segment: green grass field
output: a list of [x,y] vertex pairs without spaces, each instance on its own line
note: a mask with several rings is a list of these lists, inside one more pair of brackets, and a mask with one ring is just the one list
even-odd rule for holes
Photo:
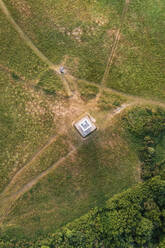
[[[119,27],[122,9],[124,5],[124,1],[118,1],[117,3],[113,0],[109,2],[105,1],[96,2],[90,1],[81,2],[63,1],[50,1],[42,2],[39,0],[35,1],[24,1],[22,5],[20,0],[13,2],[6,0],[5,1],[16,21],[39,49],[51,60],[56,64],[64,62],[71,74],[79,78],[94,82],[100,83],[102,79],[107,60],[113,44],[117,28]],[[128,93],[148,97],[152,97],[163,100],[165,95],[164,80],[164,67],[165,61],[162,55],[164,50],[164,32],[165,2],[161,0],[158,3],[153,0],[144,1],[131,1],[128,10],[121,32],[120,39],[106,84],[109,87]],[[69,11],[64,11],[69,8]]]
[[67,159],[55,170],[44,178],[26,194],[16,202],[12,211],[6,220],[6,230],[13,235],[21,234],[19,230],[27,237],[36,237],[36,235],[54,231],[61,226],[79,217],[93,207],[103,205],[107,199],[116,193],[128,188],[139,181],[139,162],[136,154],[132,149],[129,143],[125,140],[125,136],[119,135],[120,128],[118,126],[117,130],[111,128],[101,131],[101,130],[82,145],[74,155]]
[[94,85],[90,85],[92,84],[86,82],[82,80],[78,80],[77,83],[79,92],[81,97],[84,101],[88,101],[95,98],[97,95],[99,91],[98,87]]
[[11,76],[5,72],[0,70],[0,94],[1,102],[0,109],[1,113],[0,116],[1,120],[0,125],[0,136],[1,150],[0,161],[1,159],[0,168],[1,172],[0,175],[1,179],[0,190],[2,190],[5,185],[12,176],[18,169],[22,167],[25,162],[29,159],[38,147],[42,146],[48,138],[48,137],[54,133],[56,129],[56,125],[54,123],[52,113],[46,109],[46,105],[43,101],[43,99],[35,99],[35,96],[32,90],[28,88],[28,84],[19,80],[17,81],[12,80]]
[[[18,238],[36,239],[41,236],[54,232],[59,228],[79,217],[95,206],[103,206],[107,199],[141,181],[140,159],[138,150],[142,145],[141,140],[131,136],[130,132],[123,123],[126,119],[134,131],[143,129],[151,110],[144,110],[143,104],[147,104],[148,108],[153,104],[165,107],[161,102],[156,103],[152,100],[164,101],[165,92],[164,75],[164,37],[165,4],[163,0],[140,0],[130,1],[125,19],[121,20],[122,12],[125,5],[125,0],[102,0],[98,1],[90,0],[53,0],[42,1],[38,0],[3,0],[16,22],[33,43],[55,66],[63,65],[67,73],[59,77],[56,72],[42,61],[21,38],[4,14],[0,11],[0,25],[3,27],[0,32],[0,44],[2,48],[0,52],[0,149],[0,237],[4,234],[11,238]],[[79,119],[85,113],[91,114],[96,120],[97,131],[85,140],[81,138],[72,125],[74,121]],[[1,211],[6,198],[22,191],[29,184],[61,160],[60,164],[37,180],[33,186],[14,201],[11,209],[1,223]],[[122,22],[120,37],[104,86],[102,81],[108,59],[111,53],[117,32]],[[164,133],[155,147],[156,155],[156,162],[160,163],[165,160],[164,143]],[[63,85],[66,80],[74,96],[68,98]],[[70,151],[74,152],[68,157]]]
[[163,55],[165,34],[164,30],[165,10],[165,2],[162,0],[158,1],[150,0],[131,1],[129,7],[125,22],[122,29],[121,36],[114,61],[113,63],[106,83],[108,87],[131,94],[143,96],[147,98],[152,98],[164,100],[165,95],[164,72],[165,59]]
[[38,74],[46,70],[47,66],[31,51],[31,49],[26,46],[17,33],[9,23],[6,19],[5,17],[0,10],[0,23],[1,27],[3,27],[0,32],[0,43],[2,47],[0,51],[0,63],[4,66],[5,66],[17,74],[21,77],[28,79],[29,80],[38,78]]
[[79,1],[74,2],[70,0],[66,2],[65,0],[57,1],[48,1],[44,2],[39,0],[33,1],[24,1],[22,5],[20,0],[13,2],[7,0],[5,1],[16,21],[22,28],[42,52],[51,60],[56,64],[60,63],[64,60],[66,60],[66,65],[71,73],[79,78],[91,81],[100,82],[102,78],[106,64],[106,60],[110,49],[114,39],[114,33],[109,31],[116,29],[119,24],[120,16],[124,1],[120,1],[116,4],[114,0],[111,0],[111,7],[104,1],[97,2],[93,1]]

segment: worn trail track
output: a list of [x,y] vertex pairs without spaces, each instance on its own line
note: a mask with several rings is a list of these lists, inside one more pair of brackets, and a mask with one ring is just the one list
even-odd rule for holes
[[57,140],[60,135],[61,134],[54,136],[50,138],[46,144],[34,154],[30,160],[19,170],[16,173],[12,179],[4,190],[0,195],[1,196],[7,196],[10,192],[10,191],[14,185],[17,181],[19,177],[24,171],[25,169],[29,168],[34,161],[38,158],[39,158],[42,153],[53,143]]
[[11,196],[5,197],[1,197],[0,199],[1,203],[0,210],[0,224],[3,224],[4,219],[5,219],[10,212],[15,202],[16,201],[24,194],[30,190],[33,186],[37,184],[39,180],[40,180],[54,170],[61,165],[62,161],[63,162],[77,151],[78,147],[77,147],[75,148],[74,148],[65,156],[61,158],[50,167],[41,173],[25,185],[19,190],[15,193],[10,195]]
[[120,38],[120,35],[121,31],[126,15],[128,8],[128,7],[130,0],[125,0],[125,3],[123,9],[121,18],[120,25],[116,32],[115,40],[113,44],[112,48],[110,52],[110,54],[108,58],[106,66],[102,80],[100,84],[101,88],[100,86],[99,93],[97,94],[96,101],[97,102],[98,102],[102,93],[103,87],[106,87],[106,82],[107,78],[109,75],[110,69],[112,65],[113,61],[116,51]]
[[[18,200],[22,195],[28,191],[35,185],[45,176],[47,175],[58,167],[68,158],[76,152],[77,150],[81,145],[78,146],[73,148],[68,154],[61,158],[50,167],[41,173],[29,182],[26,184],[16,192],[8,196],[4,195],[12,185],[19,175],[24,168],[24,167],[19,171],[17,173],[13,178],[11,182],[0,196],[1,205],[0,210],[0,223],[2,223],[5,218],[7,216],[16,200]],[[128,96],[132,99],[133,97],[134,99],[131,103],[125,104],[124,104],[119,108],[114,111],[107,116],[107,120],[108,122],[117,115],[124,111],[127,108],[129,108],[134,105],[139,105],[150,104],[165,108],[165,103],[158,102],[156,101],[148,100],[141,98],[132,96]],[[39,151],[36,153],[26,166],[30,166],[33,161],[53,142],[55,141],[55,137],[51,139],[50,139],[48,143]]]
[[35,54],[45,63],[49,66],[49,68],[59,75],[63,83],[63,85],[65,89],[68,96],[72,96],[72,93],[70,89],[68,84],[67,84],[66,80],[63,80],[63,79],[59,73],[59,66],[55,65],[37,48],[29,38],[23,31],[15,21],[11,15],[5,4],[2,0],[0,0],[0,7],[2,11],[6,16],[6,17],[8,20],[12,25],[18,33],[20,36],[23,41],[24,39],[24,41],[28,47],[30,47]]
[[[68,158],[74,154],[81,145],[81,144],[76,147],[73,148],[68,154],[61,158],[50,167],[41,173],[29,182],[22,187],[21,189],[14,193],[6,197],[5,194],[4,194],[0,196],[1,205],[0,210],[0,224],[3,224],[4,219],[5,219],[10,212],[14,204],[21,196],[27,192],[34,186],[44,177],[57,168]],[[131,105],[132,104],[126,104],[122,106],[109,116],[109,120],[111,119]],[[20,172],[18,172],[17,175],[20,174]],[[31,161],[28,163],[31,164]],[[15,179],[16,181],[16,176]],[[5,191],[3,192],[5,193]]]
[[120,39],[120,35],[121,31],[126,15],[128,9],[129,1],[130,0],[126,0],[125,3],[122,14],[120,24],[120,26],[117,31],[116,34],[115,40],[110,53],[107,63],[106,67],[102,80],[101,84],[104,86],[105,86],[106,81],[109,74],[110,69],[113,61],[113,59],[115,55],[116,50]]
[[[22,187],[17,191],[13,193],[9,194],[10,190],[19,177],[23,172],[25,168],[29,167],[57,138],[57,136],[53,136],[48,141],[43,147],[34,154],[30,161],[27,162],[14,176],[0,196],[0,203],[1,201],[0,210],[0,223],[1,225],[10,212],[15,203],[21,196],[27,192],[34,186],[44,177],[57,168],[67,159],[75,153],[80,146],[74,147],[68,154],[61,158],[50,167],[38,175]],[[125,3],[122,14],[120,27],[117,29],[115,40],[108,59],[104,74],[102,79],[101,86],[95,83],[89,82],[92,85],[96,85],[99,89],[101,93],[105,89],[110,92],[114,92],[115,93],[126,97],[131,103],[123,105],[112,113],[107,116],[107,119],[110,120],[123,111],[127,108],[131,107],[132,105],[147,104],[159,106],[165,108],[165,103],[159,101],[149,100],[120,92],[121,91],[114,90],[106,87],[105,83],[109,74],[110,70],[120,38],[120,34],[121,30],[128,8],[129,0],[126,0]],[[51,69],[61,77],[61,79],[67,92],[68,96],[73,96],[69,86],[67,80],[67,76],[66,78],[61,76],[58,71],[58,66],[53,64],[33,43],[29,38],[22,30],[14,20],[11,15],[6,6],[2,0],[0,0],[0,7],[7,18],[12,25],[19,34],[22,39],[42,61],[46,63],[49,67]],[[71,79],[75,80],[77,79],[68,74]],[[88,108],[88,106],[85,107]]]

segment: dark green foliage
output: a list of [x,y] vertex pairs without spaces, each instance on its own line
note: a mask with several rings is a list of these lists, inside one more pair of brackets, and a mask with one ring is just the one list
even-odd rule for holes
[[119,195],[117,195],[108,201],[104,209],[95,209],[79,220],[74,223],[69,225],[62,231],[63,237],[63,241],[56,240],[56,234],[54,237],[55,240],[53,241],[54,247],[63,247],[63,242],[65,242],[66,247],[109,247],[114,248],[118,247],[122,248],[131,247],[154,247],[154,245],[157,241],[157,236],[162,230],[163,223],[162,216],[162,211],[165,205],[163,191],[165,191],[165,182],[158,177],[156,177],[146,183],[137,186]]
[[163,237],[162,238],[159,244],[158,248],[164,248],[165,246],[165,236]]
[[131,133],[133,140],[139,144],[137,149],[139,154],[139,157],[141,161],[142,173],[141,175],[144,180],[151,178],[153,176],[160,174],[160,171],[163,169],[164,165],[164,160],[157,162],[157,159],[156,148],[160,141],[162,136],[165,131],[165,111],[159,108],[139,107],[135,107],[134,109],[129,111],[123,118],[125,123],[124,124],[127,129]]
[[[122,193],[115,196],[108,201],[107,202],[104,208],[96,208],[90,211],[89,213],[65,227],[60,231],[41,240],[34,242],[33,245],[26,246],[26,243],[20,247],[40,247],[63,248],[102,248],[100,247],[109,248],[143,248],[147,247],[149,248],[158,247],[159,239],[164,232],[165,228],[164,220],[165,216],[164,210],[165,206],[165,181],[159,177],[155,177],[146,182],[138,185]],[[165,241],[162,239],[159,247],[162,248]],[[18,245],[13,247],[19,247]],[[3,244],[4,241],[0,242]]]
[[13,79],[17,81],[18,80],[20,79],[18,75],[16,73],[12,72],[12,74],[11,74]]

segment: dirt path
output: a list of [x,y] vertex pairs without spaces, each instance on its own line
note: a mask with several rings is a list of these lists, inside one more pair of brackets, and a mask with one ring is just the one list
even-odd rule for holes
[[[6,195],[5,197],[5,191],[6,193],[7,189],[5,190],[3,195],[1,195],[0,199],[1,203],[0,212],[0,224],[3,224],[3,222],[10,212],[14,204],[21,196],[27,192],[34,186],[44,177],[57,168],[68,158],[76,152],[77,150],[81,145],[81,143],[79,146],[75,147],[65,156],[61,158],[50,167],[41,173],[25,185],[19,190],[15,193],[14,193],[7,197]],[[121,107],[116,109],[108,118],[109,120],[113,118],[124,110],[132,104],[123,104]],[[47,148],[51,141],[49,141],[43,148],[43,149],[38,152],[29,163],[28,166],[30,166],[31,162],[44,151],[42,150]],[[24,168],[22,168],[14,177],[12,180],[15,181],[21,172]],[[12,186],[12,181],[9,186],[8,184],[8,188]]]
[[65,80],[62,80],[62,78],[59,72],[59,66],[55,65],[37,48],[29,38],[22,30],[19,26],[15,21],[11,15],[4,2],[2,1],[4,0],[0,0],[0,7],[2,11],[6,16],[8,20],[13,26],[20,36],[22,40],[26,43],[26,45],[30,47],[35,54],[44,62],[49,66],[49,68],[59,75],[63,83],[63,85],[68,95],[68,96],[72,96],[72,93],[69,87],[69,86]]
[[[10,212],[14,204],[21,196],[27,192],[34,186],[44,177],[60,166],[64,161],[75,153],[80,146],[75,147],[65,156],[61,158],[50,167],[41,173],[26,184],[16,192],[10,195],[10,191],[20,175],[24,172],[25,168],[30,167],[33,162],[57,139],[57,138],[60,135],[51,137],[49,141],[38,151],[34,154],[30,161],[27,162],[15,175],[0,196],[1,205],[0,206],[0,222],[1,224]],[[165,108],[165,103],[159,102],[161,101],[148,100],[141,97],[137,97],[132,95],[126,94],[119,91],[108,88],[105,85],[106,80],[110,70],[120,38],[120,34],[121,30],[128,8],[129,0],[126,0],[125,3],[122,14],[120,27],[118,28],[113,46],[107,62],[106,68],[103,77],[102,81],[100,85],[90,82],[89,83],[97,86],[100,90],[100,92],[105,89],[112,93],[113,92],[120,95],[125,96],[132,103],[124,104],[115,110],[107,116],[107,121],[113,118],[119,114],[127,108],[128,108],[135,104],[140,105],[147,104],[159,106]],[[66,75],[66,78],[61,76],[58,71],[58,66],[53,64],[32,42],[28,37],[17,24],[12,17],[9,12],[2,0],[0,0],[0,7],[10,22],[19,34],[20,36],[39,58],[48,65],[50,69],[54,70],[60,77],[69,96],[73,95],[68,84],[67,80],[71,78],[73,80],[78,80],[69,74]],[[97,96],[93,104],[96,105],[97,100]],[[86,104],[86,109],[89,109],[90,105]],[[78,91],[76,87],[75,86],[75,91]]]
[[62,162],[63,162],[73,154],[76,152],[79,146],[78,146],[74,148],[67,154],[67,155],[61,158],[50,167],[41,173],[33,179],[28,183],[21,188],[20,190],[13,194],[7,197],[1,196],[0,200],[1,204],[0,209],[0,224],[3,224],[4,219],[5,219],[10,212],[14,203],[24,194],[29,191],[32,187],[38,183],[39,181],[40,180],[58,167],[59,167]]
[[143,104],[141,105],[148,104],[158,106],[164,108],[165,108],[165,102],[161,102],[160,100],[153,100],[149,99],[139,96],[133,95],[119,91],[115,89],[109,88],[105,86],[101,85],[98,85],[97,83],[84,80],[88,83],[99,88],[101,92],[102,91],[105,90],[109,92],[110,93],[114,93],[120,96],[122,96],[133,102],[136,102],[138,104]]
[[19,170],[17,172],[11,180],[7,186],[4,190],[0,195],[0,197],[1,197],[5,196],[4,197],[9,195],[12,188],[13,188],[19,177],[24,171],[25,170],[27,170],[36,159],[39,158],[42,153],[53,143],[57,140],[60,135],[61,134],[54,136],[50,138],[46,144],[34,154],[30,160]]
[[[1,204],[0,209],[0,224],[3,224],[3,222],[10,212],[11,211],[14,204],[21,196],[27,192],[34,186],[44,177],[57,168],[68,158],[76,152],[77,150],[81,145],[81,144],[78,146],[73,148],[68,154],[61,158],[50,167],[41,173],[29,182],[26,184],[16,192],[10,195],[6,196],[5,193],[9,187],[10,188],[13,184],[13,183],[21,173],[24,169],[23,167],[14,177],[4,192],[4,194],[0,196],[0,200]],[[138,105],[151,104],[159,106],[165,108],[165,103],[157,102],[158,101],[147,100],[142,98],[131,96],[129,96],[130,99],[134,98],[134,99],[131,103],[125,104],[124,104],[120,107],[116,109],[112,112],[108,114],[106,119],[105,121],[106,125],[109,125],[109,121],[113,119],[114,117],[122,112],[127,108],[129,108],[134,105]],[[36,153],[32,159],[26,166],[30,166],[31,163],[52,143],[55,138],[53,138],[49,140],[49,141],[41,150]]]
[[124,22],[127,11],[128,10],[129,0],[126,0],[125,3],[122,14],[121,19],[120,25],[116,33],[116,35],[115,40],[110,53],[107,63],[106,67],[102,80],[101,85],[105,86],[105,83],[107,78],[109,74],[110,69],[113,61],[113,59],[115,55],[118,44],[119,43],[121,30]]

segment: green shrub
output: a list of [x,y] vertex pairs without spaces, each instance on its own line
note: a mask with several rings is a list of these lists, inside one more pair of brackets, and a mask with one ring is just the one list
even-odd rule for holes
[[103,208],[97,208],[93,209],[85,215],[71,223],[67,225],[59,231],[42,239],[34,241],[23,241],[16,240],[14,241],[7,238],[7,236],[1,239],[2,248],[6,246],[3,244],[8,244],[8,247],[13,247],[12,244],[16,247],[27,247],[31,247],[36,248],[40,247],[65,248],[84,248],[88,247],[91,248],[95,247],[98,248],[102,247],[109,248],[109,247],[114,248],[118,247],[123,248],[143,248],[147,247],[150,248],[157,247],[162,248],[164,244],[164,239],[162,239],[158,247],[159,239],[163,234],[163,231],[165,227],[164,219],[165,215],[164,208],[165,210],[165,181],[159,177],[155,177],[145,182],[138,185],[109,199]]
[[90,84],[85,82],[86,81],[79,80],[78,82],[78,86],[81,97],[84,101],[88,101],[96,97],[97,94],[99,90],[97,86],[91,85]]
[[[126,113],[123,118],[125,127],[131,134],[134,141],[132,142],[136,142],[139,143],[138,151],[139,157],[141,161],[141,165],[142,171],[141,175],[142,179],[146,180],[158,174],[160,174],[160,172],[163,166],[161,166],[158,162],[157,164],[157,160],[156,155],[157,157],[156,149],[157,145],[160,141],[162,135],[165,131],[165,111],[159,108],[140,107],[136,107]],[[162,165],[164,164],[163,162]]]
[[41,77],[37,85],[36,86],[37,89],[41,89],[47,94],[56,96],[57,95],[65,96],[65,92],[63,88],[63,85],[60,79],[53,71],[49,70],[50,71],[45,72]]
[[[158,177],[156,177],[143,184],[140,184],[135,187],[115,196],[108,201],[107,202],[105,207],[101,209],[96,208],[92,210],[87,214],[79,219],[68,225],[59,232],[55,234],[51,237],[50,244],[53,247],[97,247],[114,248],[118,247],[123,248],[128,248],[132,247],[137,248],[141,247],[142,248],[146,247],[153,248],[157,244],[159,235],[162,231],[162,224],[164,227],[164,222],[162,218],[162,210],[165,206],[164,195],[160,193],[165,191],[165,182]],[[160,209],[160,202],[162,203]]]
[[118,107],[120,107],[122,103],[123,103],[127,100],[125,98],[117,94],[108,92],[104,90],[101,96],[100,97],[98,104],[99,108],[102,110],[108,110]]

